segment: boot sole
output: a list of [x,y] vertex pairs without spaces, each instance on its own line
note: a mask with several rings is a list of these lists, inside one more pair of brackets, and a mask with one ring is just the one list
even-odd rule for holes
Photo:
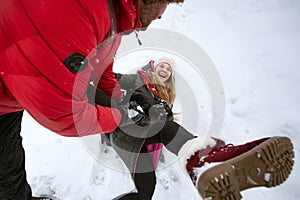
[[292,170],[294,163],[294,156],[293,145],[290,139],[286,137],[272,137],[264,142],[245,153],[211,168],[202,174],[198,180],[197,185],[198,190],[203,199],[220,200],[239,200],[243,197],[240,192],[249,188],[265,186],[263,187],[273,187],[281,184],[287,179]]

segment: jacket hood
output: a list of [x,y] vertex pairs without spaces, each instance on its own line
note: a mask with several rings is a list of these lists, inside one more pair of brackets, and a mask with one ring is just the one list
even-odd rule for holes
[[141,28],[142,25],[140,20],[139,17],[139,9],[138,0],[114,0],[113,3],[114,3],[114,7],[117,25],[117,33],[123,32],[129,30],[137,28]]

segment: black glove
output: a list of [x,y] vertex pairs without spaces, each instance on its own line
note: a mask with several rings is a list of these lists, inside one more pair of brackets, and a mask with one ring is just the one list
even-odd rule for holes
[[[123,127],[131,124],[135,124],[145,117],[145,115],[140,111],[136,109],[134,109],[132,104],[127,104],[125,105],[120,105],[116,108],[120,111],[121,115],[121,121],[119,125],[119,127]],[[133,117],[129,117],[129,113],[132,111],[138,113]]]
[[[164,122],[168,120],[173,120],[173,113],[171,109],[166,102],[159,100],[149,109],[149,116],[145,115],[141,108],[139,110],[139,105],[134,101],[133,101],[126,105],[122,105],[118,106],[118,108],[121,112],[122,118],[121,122],[119,126],[122,127],[132,124],[135,124],[142,127],[146,126],[150,124],[161,122]],[[130,111],[130,110],[135,112],[138,113],[138,114],[131,118],[127,115]]]
[[160,99],[159,98],[155,98],[155,104],[158,104],[163,105],[164,109],[167,114],[166,115],[166,120],[169,121],[173,121],[173,114],[172,110],[167,103],[167,102]]
[[154,104],[149,110],[149,116],[146,115],[138,121],[136,123],[137,125],[142,126],[147,126],[147,125],[161,122],[165,122],[167,119],[167,113],[164,108],[164,105],[162,104]]
[[166,112],[165,107],[163,103],[158,103],[160,104],[154,104],[149,110],[149,115],[152,121],[165,121],[168,113]]
[[172,110],[167,103],[168,102],[163,101],[162,102],[164,106],[164,108],[167,114],[167,121],[173,121],[174,117],[173,119],[173,114]]

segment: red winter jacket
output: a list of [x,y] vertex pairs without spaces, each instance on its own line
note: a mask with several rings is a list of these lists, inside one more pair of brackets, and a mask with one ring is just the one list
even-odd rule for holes
[[[120,98],[120,89],[112,71],[113,57],[120,43],[118,38],[112,42],[106,44],[98,50],[94,50],[96,46],[106,39],[111,30],[110,23],[110,16],[106,0],[11,0],[7,1],[1,0],[0,5],[0,115],[25,109],[41,124],[47,128],[61,135],[68,136],[82,136],[91,134],[112,132],[117,126],[121,117],[119,111],[110,108],[89,104],[86,95],[87,86],[91,80],[107,94],[116,99]],[[140,22],[137,17],[137,6],[132,6],[134,0],[108,0],[113,2],[116,16],[117,32],[120,32],[140,27]],[[76,53],[87,57],[89,61],[86,69],[77,73],[73,73],[63,64],[67,57]]]

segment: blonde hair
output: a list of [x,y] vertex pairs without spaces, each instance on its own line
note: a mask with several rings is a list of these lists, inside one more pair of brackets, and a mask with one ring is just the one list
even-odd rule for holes
[[157,93],[157,96],[161,99],[165,101],[166,101],[170,108],[172,108],[176,97],[175,82],[173,75],[173,71],[170,77],[165,83],[166,84],[161,84],[157,79],[154,73],[153,72],[153,77],[154,87]]

